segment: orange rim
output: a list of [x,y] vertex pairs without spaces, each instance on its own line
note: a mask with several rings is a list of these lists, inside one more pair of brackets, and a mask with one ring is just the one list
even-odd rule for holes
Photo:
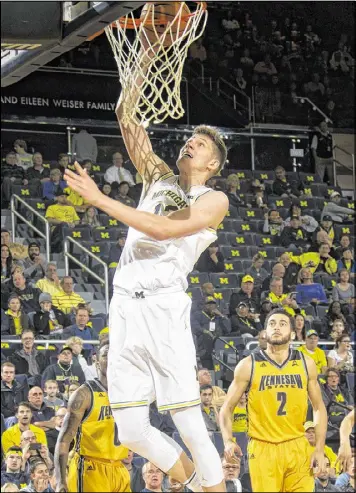
[[[116,21],[110,25],[117,28],[116,23],[119,23],[122,28],[129,29],[134,29],[142,24],[143,20],[139,18],[129,18],[125,16],[120,18]],[[188,14],[181,16],[181,20],[186,20],[193,17],[197,14],[197,10]],[[207,3],[203,1],[196,1],[194,2],[201,5],[203,11],[206,11],[207,7]],[[147,19],[145,25],[150,26],[155,25],[152,21]],[[169,21],[165,22],[160,21],[160,24],[168,24]],[[150,3],[154,4],[154,2],[146,2]]]
[[[117,28],[117,23],[119,23],[122,28],[129,29],[134,29],[140,26],[143,21],[139,18],[135,19],[127,17],[128,16],[124,16],[115,21],[107,26]],[[105,29],[103,29],[88,37],[86,41],[91,41],[97,37],[104,33]],[[182,20],[186,20],[193,17],[197,14],[197,10],[188,14],[180,16]],[[196,1],[194,2],[201,5],[203,11],[207,11],[207,3],[203,1]],[[152,20],[147,20],[146,23],[147,26],[152,26],[153,24]],[[166,22],[163,21],[163,24],[168,24],[168,21]],[[155,3],[153,2],[146,2],[149,3]],[[161,20],[159,24],[162,24]]]

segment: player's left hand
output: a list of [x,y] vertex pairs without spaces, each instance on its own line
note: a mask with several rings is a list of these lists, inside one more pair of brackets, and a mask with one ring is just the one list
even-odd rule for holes
[[310,466],[312,468],[315,475],[326,473],[326,469],[324,451],[319,451],[315,449],[311,457],[311,461]]
[[65,170],[64,179],[67,183],[70,188],[81,195],[83,198],[93,205],[100,199],[101,193],[98,187],[92,178],[88,175],[86,170],[81,167],[78,162],[74,162],[74,166],[77,173],[74,172],[68,169]]
[[352,455],[351,447],[349,442],[346,442],[342,444],[341,443],[338,453],[336,464],[338,464],[338,463],[342,466],[343,472],[347,471],[348,462]]

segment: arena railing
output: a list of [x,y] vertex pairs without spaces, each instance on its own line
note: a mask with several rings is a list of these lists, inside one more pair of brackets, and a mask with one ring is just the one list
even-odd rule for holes
[[[46,243],[46,258],[47,262],[50,262],[50,225],[47,219],[27,203],[23,199],[17,195],[12,195],[10,203],[11,216],[12,232],[12,241],[15,242],[16,232],[16,216],[20,219],[30,228],[37,233],[40,237],[45,239]],[[18,203],[20,203],[41,221],[45,224],[45,234],[41,231],[29,221],[21,214],[17,211],[17,207]]]
[[[216,84],[217,95],[220,96],[221,93],[225,98],[233,101],[233,107],[235,110],[239,107],[244,110],[248,112],[248,116],[249,122],[252,122],[252,106],[251,99],[246,93],[229,82],[223,78],[218,78]],[[247,101],[247,106],[238,102],[236,94],[240,94],[243,99]],[[227,88],[231,89],[234,91],[232,95],[229,93]]]
[[333,122],[317,105],[311,100],[307,97],[304,97],[296,96],[295,99],[300,100],[301,104],[303,104],[306,102],[311,106],[313,111],[316,111],[323,116],[323,117],[327,123],[333,123]]
[[[251,346],[253,346],[252,349],[253,349],[258,346],[258,341],[256,340],[252,340],[254,341],[248,341],[246,344],[246,349],[249,350],[250,350]],[[318,344],[318,346],[335,346],[335,342],[333,341],[328,341],[320,340]],[[305,342],[297,341],[292,341],[291,344],[293,347],[297,347],[303,345],[305,345]],[[355,342],[353,341],[352,340],[351,345],[355,345]]]
[[[71,237],[67,236],[64,241],[64,251],[65,271],[65,275],[68,276],[70,268],[69,267],[69,260],[71,260],[96,279],[102,284],[104,285],[105,295],[105,301],[106,313],[109,314],[109,286],[108,267],[106,263],[99,257],[94,254]],[[69,246],[71,242],[74,245],[84,253],[96,261],[104,267],[104,279],[74,256],[69,252]]]
[[355,177],[356,179],[355,170],[355,158],[354,153],[351,153],[347,151],[343,148],[337,145],[333,145],[333,169],[334,181],[334,185],[337,186],[337,169],[336,164],[338,164],[344,168],[350,171],[350,168],[344,163],[343,163],[336,159],[336,152],[334,151],[338,150],[351,157],[352,163],[352,183],[355,184]]
[[[49,346],[58,344],[66,345],[66,340],[64,339],[35,339],[33,344],[37,344],[45,347],[46,350],[48,350]],[[2,336],[2,344],[18,344],[18,345],[22,344],[22,343],[21,339],[7,339]],[[90,344],[95,346],[100,344],[100,340],[89,340]]]

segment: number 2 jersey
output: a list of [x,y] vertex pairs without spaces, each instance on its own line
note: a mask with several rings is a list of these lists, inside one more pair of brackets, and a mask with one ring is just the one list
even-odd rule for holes
[[83,384],[90,390],[91,396],[91,406],[85,414],[81,424],[78,429],[75,439],[75,452],[80,455],[94,459],[111,461],[116,462],[128,457],[128,449],[119,443],[117,433],[117,429],[110,405],[107,391],[99,380],[91,380]]
[[288,359],[280,366],[274,361],[262,350],[251,354],[252,360],[252,370],[248,396],[248,434],[251,438],[272,443],[279,443],[304,436],[304,430],[303,426],[306,420],[308,404],[308,373],[304,355],[299,351],[290,349]]
[[[169,288],[177,291],[187,289],[187,276],[192,270],[201,253],[213,242],[218,238],[214,229],[207,228],[186,237],[169,239],[164,241],[158,241],[130,227],[113,283],[115,291],[123,295],[123,291],[131,295],[134,292],[142,290],[154,291]],[[172,212],[191,206],[203,195],[211,191],[211,189],[202,185],[192,186],[186,194],[179,185],[178,181],[179,177],[170,172],[162,176],[158,181],[151,185],[146,194],[141,197],[140,203],[137,209],[159,215],[167,215]]]

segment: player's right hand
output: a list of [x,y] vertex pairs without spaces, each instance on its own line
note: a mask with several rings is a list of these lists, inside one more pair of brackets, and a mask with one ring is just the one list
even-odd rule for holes
[[231,462],[233,463],[238,461],[239,458],[243,455],[241,449],[237,443],[232,440],[229,440],[225,445],[224,454],[226,461]]

